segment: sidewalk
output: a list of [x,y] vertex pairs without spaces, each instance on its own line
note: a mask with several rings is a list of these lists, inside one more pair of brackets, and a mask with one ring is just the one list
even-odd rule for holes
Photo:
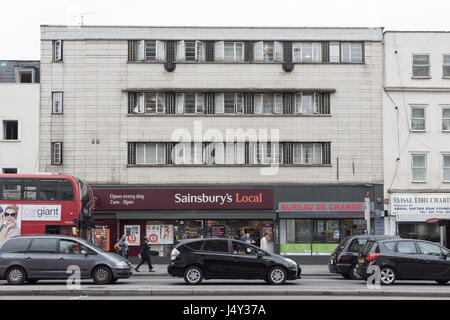
[[[338,274],[334,274],[329,272],[327,265],[301,265],[302,271],[301,275],[308,276],[339,276]],[[146,263],[139,268],[139,272],[136,272],[133,268],[133,277],[136,276],[170,276],[167,272],[167,265],[163,264],[153,264],[153,269],[156,272],[148,272],[148,267]],[[134,269],[138,264],[133,264]]]

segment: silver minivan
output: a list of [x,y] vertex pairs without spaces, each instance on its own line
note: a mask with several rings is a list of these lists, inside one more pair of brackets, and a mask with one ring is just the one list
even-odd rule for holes
[[96,284],[106,284],[113,283],[121,278],[129,278],[132,274],[132,266],[129,261],[114,253],[107,252],[85,240],[73,237],[60,235],[34,235],[14,237],[6,240],[0,248],[0,279],[5,279],[11,285],[18,285],[26,283],[32,284],[42,279],[66,279],[73,274],[78,271],[82,279],[93,279]]

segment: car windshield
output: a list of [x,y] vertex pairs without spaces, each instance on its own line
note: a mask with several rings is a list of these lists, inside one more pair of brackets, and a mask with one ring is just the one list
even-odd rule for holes
[[84,239],[78,238],[78,241],[82,243],[88,247],[91,248],[93,248],[99,251],[104,252],[108,252],[106,251],[102,248]]

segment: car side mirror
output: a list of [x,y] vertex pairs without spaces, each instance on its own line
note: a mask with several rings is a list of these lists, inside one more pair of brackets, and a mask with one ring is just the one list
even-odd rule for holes
[[257,254],[257,258],[262,258],[263,257],[263,253],[260,251],[258,251]]

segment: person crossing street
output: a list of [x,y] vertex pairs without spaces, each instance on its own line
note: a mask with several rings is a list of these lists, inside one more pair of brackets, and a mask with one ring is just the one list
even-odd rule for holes
[[150,244],[147,238],[145,240],[141,248],[139,256],[141,260],[135,269],[137,273],[138,272],[139,272],[138,268],[142,265],[147,261],[149,272],[154,272],[153,267],[151,261],[150,248]]

